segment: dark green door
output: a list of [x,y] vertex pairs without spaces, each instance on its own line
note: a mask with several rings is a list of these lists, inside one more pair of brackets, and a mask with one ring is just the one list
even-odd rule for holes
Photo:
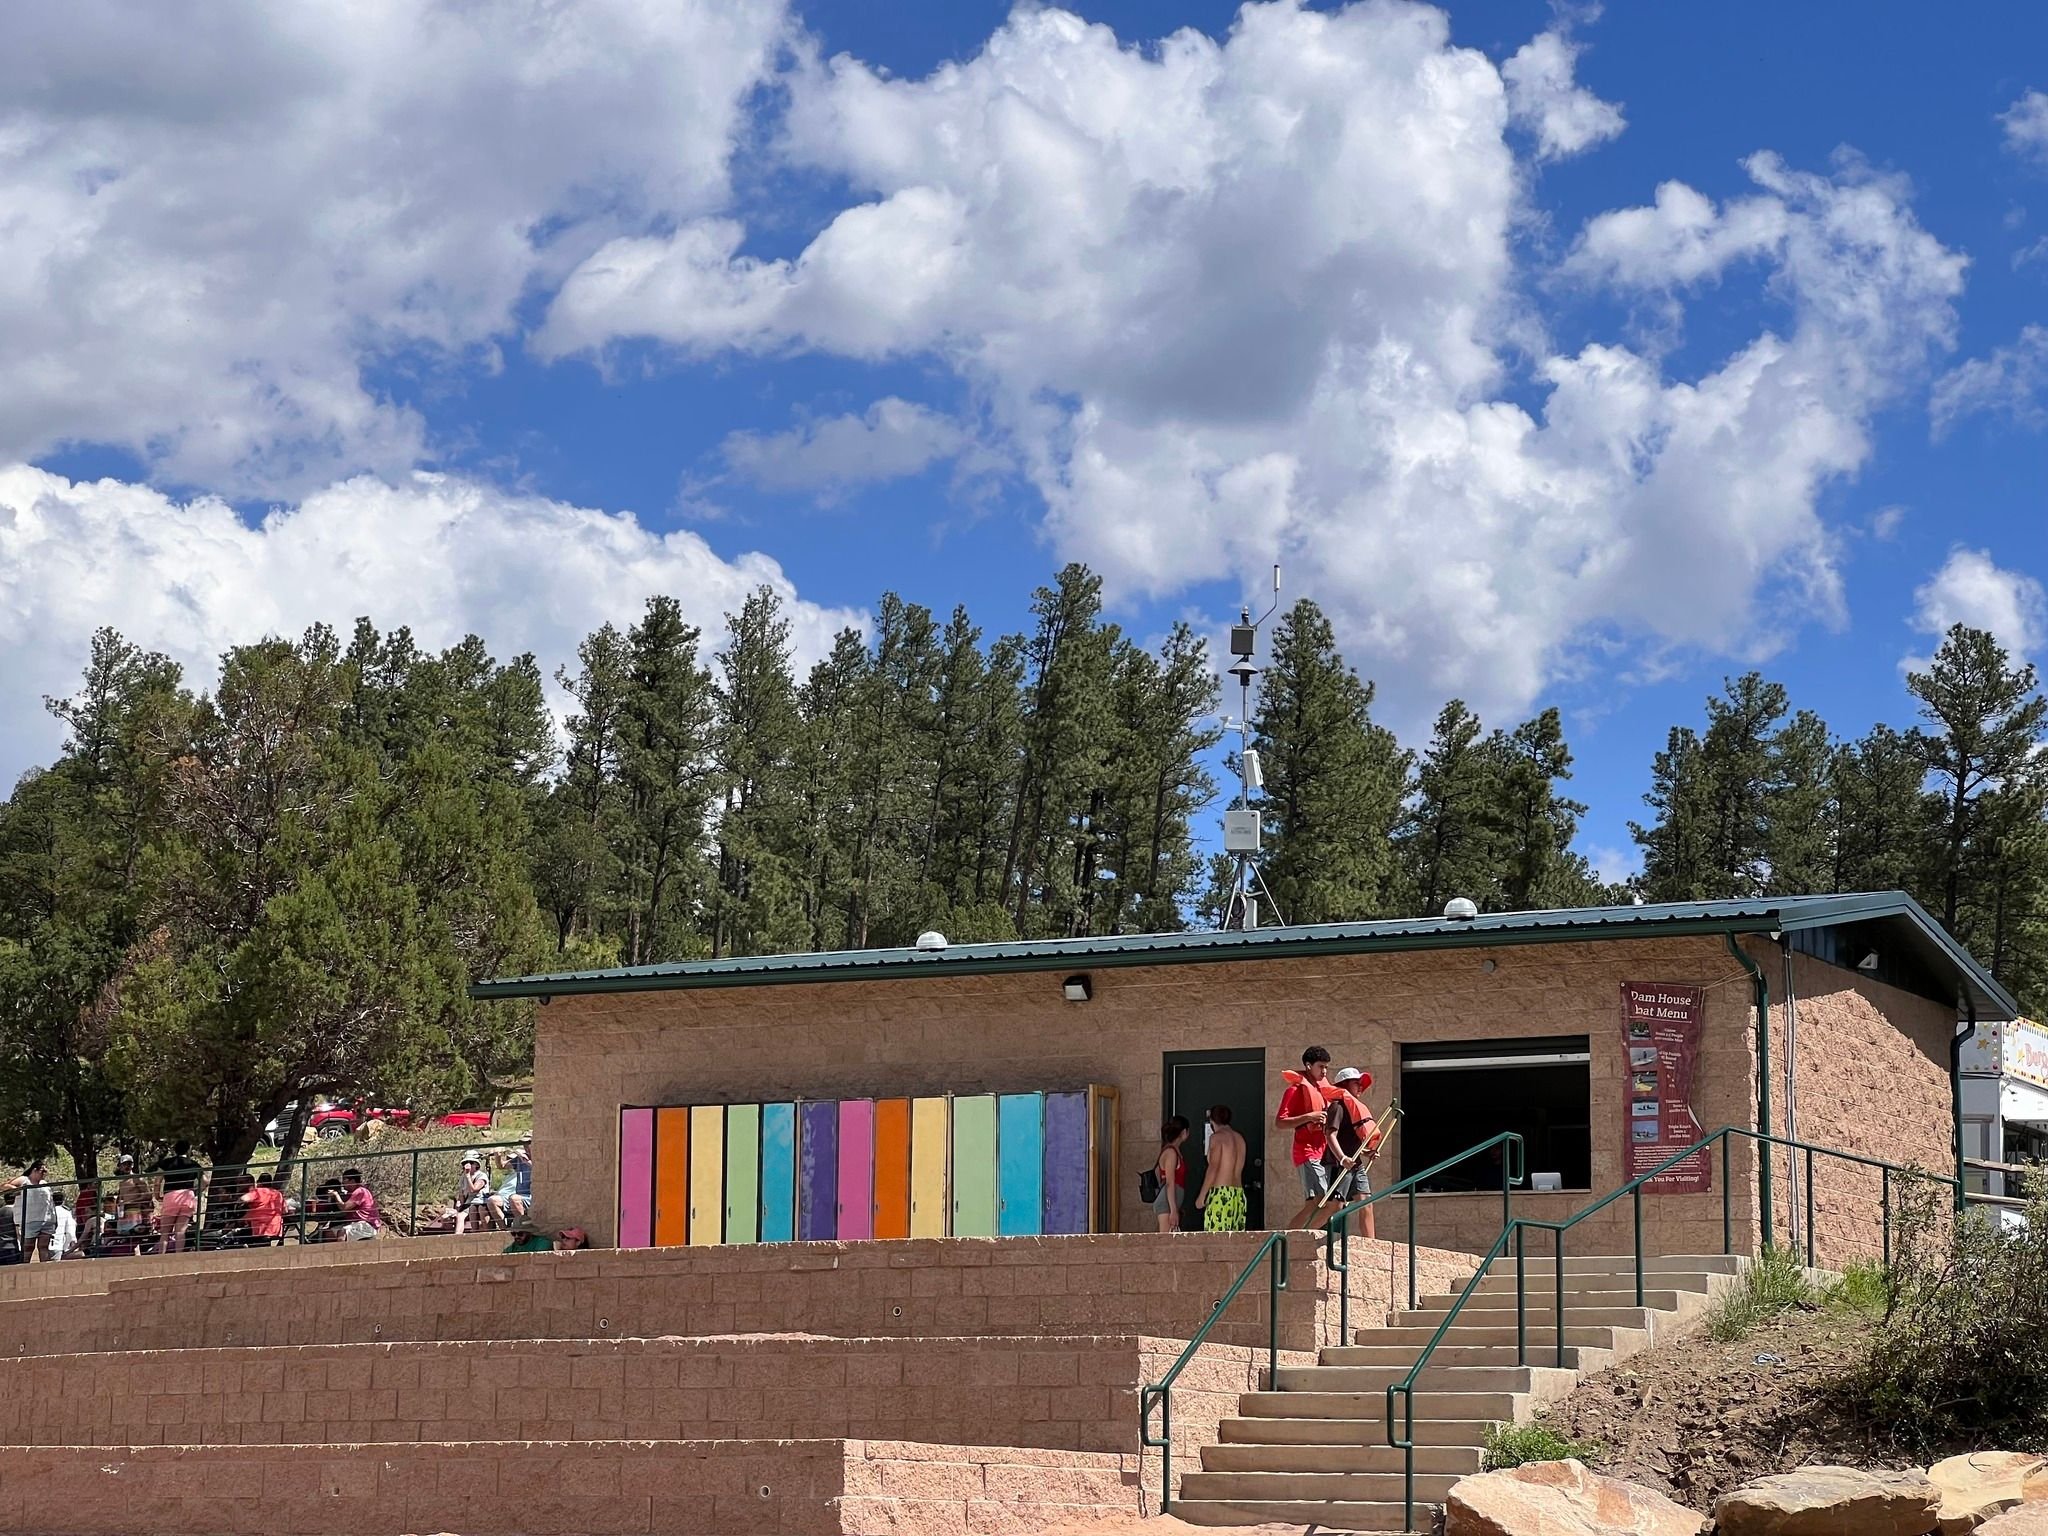
[[1203,1149],[1203,1126],[1208,1107],[1218,1103],[1230,1106],[1233,1125],[1246,1140],[1246,1189],[1249,1226],[1255,1230],[1264,1226],[1264,1168],[1266,1104],[1265,1059],[1263,1049],[1223,1049],[1164,1054],[1165,1101],[1162,1118],[1178,1114],[1187,1120],[1192,1130],[1186,1147],[1188,1174],[1181,1215],[1183,1228],[1199,1229],[1203,1221],[1193,1205],[1207,1169]]

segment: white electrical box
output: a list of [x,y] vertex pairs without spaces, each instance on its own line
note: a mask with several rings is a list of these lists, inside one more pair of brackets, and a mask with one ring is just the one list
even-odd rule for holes
[[1226,853],[1246,854],[1259,852],[1261,845],[1261,814],[1257,809],[1228,809],[1224,815],[1224,849]]

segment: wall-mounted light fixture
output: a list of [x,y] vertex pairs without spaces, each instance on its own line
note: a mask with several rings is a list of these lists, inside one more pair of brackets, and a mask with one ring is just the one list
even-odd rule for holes
[[1064,998],[1071,1002],[1085,1002],[1090,1000],[1092,993],[1090,978],[1084,974],[1069,977],[1063,982],[1062,989]]
[[1879,964],[1879,956],[1875,950],[1866,953],[1858,963],[1856,968],[1860,971],[1867,972],[1875,972]]

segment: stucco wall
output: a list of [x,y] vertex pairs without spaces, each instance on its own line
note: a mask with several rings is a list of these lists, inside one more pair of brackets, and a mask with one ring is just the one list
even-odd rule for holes
[[[537,1012],[536,1175],[550,1220],[577,1220],[601,1243],[613,1239],[618,1106],[1056,1088],[1103,1081],[1122,1090],[1123,1225],[1136,1230],[1146,1218],[1134,1199],[1136,1173],[1155,1145],[1165,1051],[1262,1046],[1270,1075],[1266,1135],[1269,1217],[1284,1219],[1289,1201],[1287,1136],[1270,1125],[1279,1072],[1313,1042],[1374,1074],[1376,1107],[1395,1089],[1402,1043],[1585,1033],[1591,1044],[1593,1189],[1602,1193],[1622,1183],[1626,1062],[1618,992],[1624,980],[1703,986],[1707,1010],[1693,1103],[1702,1126],[1753,1125],[1756,1099],[1750,979],[1718,938],[1669,938],[1091,970],[1094,998],[1083,1005],[1062,1000],[1059,971],[561,997]],[[1802,1067],[1824,1075],[1829,1039],[1886,1032],[1887,1008],[1909,1015],[1913,1047],[1897,1049],[1898,1065],[1924,1053],[1936,1006],[1819,966],[1860,1001],[1852,1008],[1815,980],[1800,1015]],[[1650,1197],[1645,1206],[1645,1245],[1660,1253],[1719,1251],[1723,1232],[1719,1161],[1712,1194]],[[1417,1239],[1436,1248],[1483,1250],[1500,1230],[1499,1197],[1438,1195],[1417,1201]],[[1946,1076],[1914,1068],[1884,1079],[1884,1101],[1938,1127],[1929,1145],[1948,1133]],[[1630,1211],[1624,1201],[1572,1234],[1572,1252],[1621,1251],[1629,1245]],[[1754,1155],[1745,1143],[1732,1160],[1737,1243],[1755,1242]],[[1877,1080],[1859,1074],[1837,1114],[1848,1132],[1872,1105]],[[1583,1207],[1586,1194],[1518,1197],[1517,1211],[1552,1218]],[[1398,1174],[1398,1146],[1380,1161],[1382,1186]],[[1781,964],[1776,947],[1758,942],[1752,950],[1767,967]],[[1382,1236],[1404,1231],[1400,1211],[1382,1216]]]

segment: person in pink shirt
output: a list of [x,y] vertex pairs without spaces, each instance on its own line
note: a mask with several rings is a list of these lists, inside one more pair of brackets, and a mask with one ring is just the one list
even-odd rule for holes
[[282,1242],[285,1212],[285,1195],[275,1186],[272,1176],[266,1173],[258,1175],[255,1185],[241,1197],[241,1203],[248,1208],[248,1224],[251,1237],[259,1241]]
[[343,1178],[347,1192],[344,1203],[349,1219],[343,1231],[344,1238],[354,1240],[377,1238],[382,1225],[381,1214],[374,1194],[367,1185],[360,1170],[351,1168],[345,1171]]

